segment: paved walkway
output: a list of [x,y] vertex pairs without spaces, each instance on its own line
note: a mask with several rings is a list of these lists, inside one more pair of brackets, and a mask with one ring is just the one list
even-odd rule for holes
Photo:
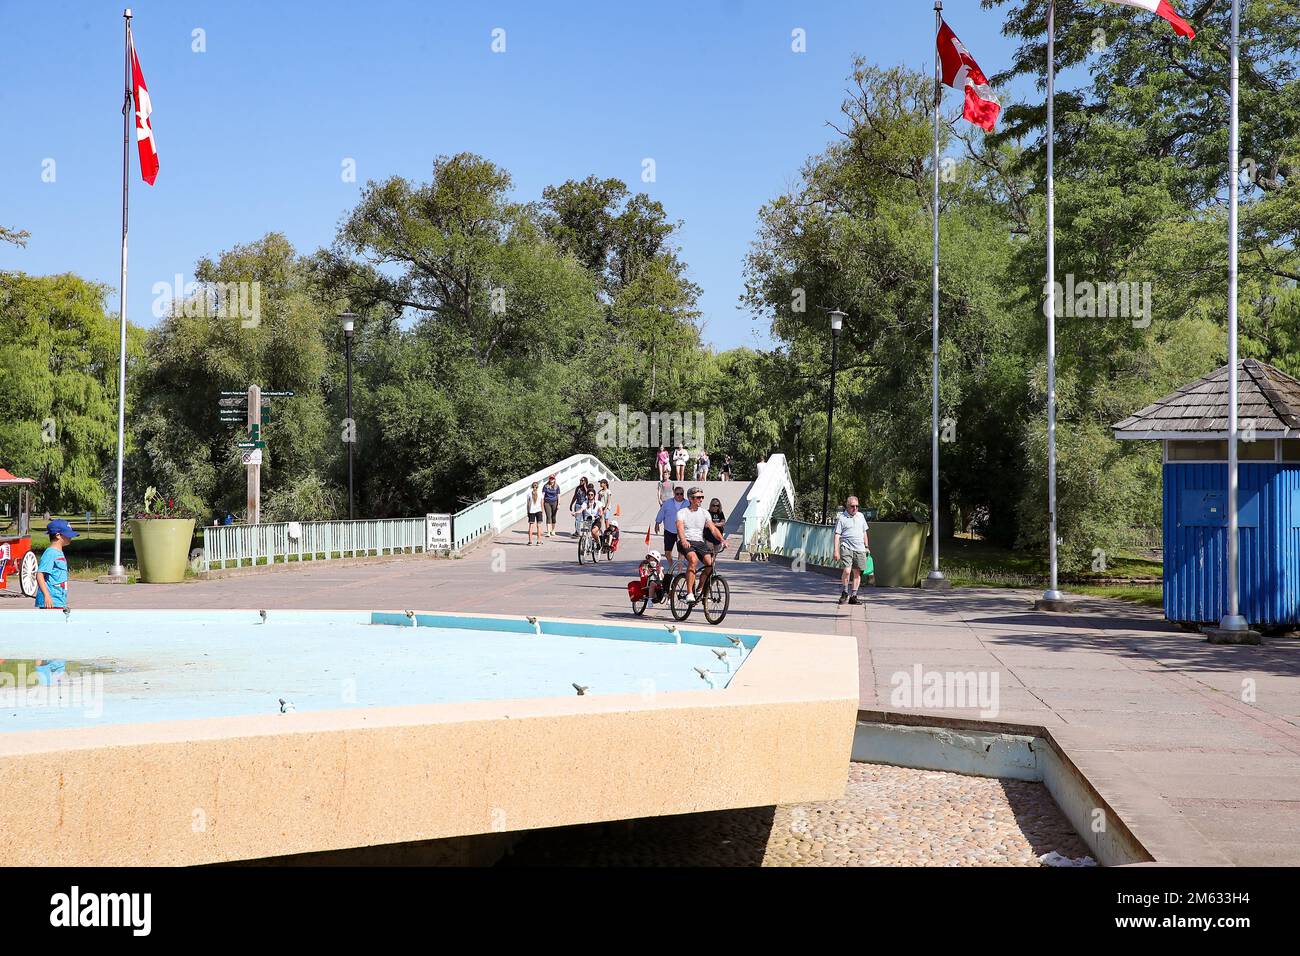
[[[726,627],[853,634],[858,640],[861,702],[863,710],[978,718],[980,707],[908,707],[890,700],[896,674],[925,671],[997,674],[998,720],[1047,727],[1086,777],[1159,859],[1196,864],[1300,864],[1300,640],[1278,638],[1258,647],[1212,646],[1163,622],[1157,612],[1101,600],[1083,601],[1076,615],[1044,615],[1029,610],[1033,594],[1004,590],[867,590],[865,606],[836,605],[837,583],[821,575],[726,558],[722,563],[734,595]],[[530,549],[517,529],[455,561],[416,557],[348,565],[333,562],[176,585],[115,586],[73,581],[73,607],[130,608],[397,608],[631,619],[625,588],[643,551],[642,538],[628,535],[615,561],[579,568],[573,541],[565,536]],[[31,606],[13,590],[0,597],[0,635],[3,631],[3,608]],[[671,620],[666,610],[650,612],[649,619]]]

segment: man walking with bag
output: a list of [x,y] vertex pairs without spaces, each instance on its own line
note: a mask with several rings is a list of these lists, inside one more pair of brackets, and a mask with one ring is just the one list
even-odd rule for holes
[[846,499],[844,510],[837,516],[834,526],[833,558],[842,567],[842,591],[838,603],[859,604],[858,591],[861,575],[870,573],[871,561],[867,535],[868,525],[860,511],[858,497],[851,496]]

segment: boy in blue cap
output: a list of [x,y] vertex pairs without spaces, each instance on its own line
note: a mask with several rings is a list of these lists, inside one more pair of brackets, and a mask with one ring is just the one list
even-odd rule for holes
[[46,531],[50,538],[50,545],[42,552],[37,571],[37,591],[35,607],[42,609],[67,608],[67,596],[68,566],[63,548],[78,535],[66,519],[54,519],[47,526]]

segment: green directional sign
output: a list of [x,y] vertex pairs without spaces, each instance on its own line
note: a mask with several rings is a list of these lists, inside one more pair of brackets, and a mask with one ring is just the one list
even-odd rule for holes
[[237,447],[242,450],[247,449],[261,449],[267,447],[264,441],[247,441],[237,443]]

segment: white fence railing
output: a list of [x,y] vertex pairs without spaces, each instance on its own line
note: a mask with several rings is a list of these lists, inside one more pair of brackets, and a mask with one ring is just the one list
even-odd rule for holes
[[204,528],[203,570],[291,561],[328,560],[332,558],[419,552],[426,550],[427,521],[422,517],[416,518],[270,523],[254,525],[229,525]]
[[794,516],[795,491],[785,456],[778,453],[770,456],[767,461],[759,463],[757,476],[748,491],[748,501],[743,520],[743,547],[751,549],[766,532],[774,518]]
[[[527,517],[527,498],[534,480],[544,484],[549,475],[555,474],[562,494],[571,493],[577,486],[581,477],[585,476],[592,480],[607,479],[612,482],[617,480],[617,475],[595,456],[590,454],[578,454],[540,470],[488,496],[494,503],[494,531],[500,531]],[[559,508],[563,512],[568,503],[562,501]]]
[[[204,527],[203,570],[291,561],[303,561],[404,552],[412,553],[426,551],[427,523],[425,517],[344,521],[294,522]],[[617,480],[617,474],[592,454],[578,454],[565,459],[502,488],[454,514],[452,525],[452,550],[458,550],[485,535],[499,532],[526,517],[527,497],[533,481],[545,482],[550,475],[555,474],[563,496],[571,493],[581,478]]]

